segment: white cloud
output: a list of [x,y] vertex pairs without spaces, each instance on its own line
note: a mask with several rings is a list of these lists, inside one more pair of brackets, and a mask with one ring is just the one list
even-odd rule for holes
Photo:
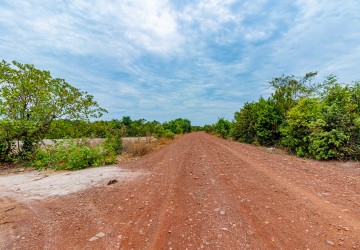
[[17,1],[3,0],[0,4],[0,50],[7,61],[15,59],[25,63],[33,63],[37,67],[50,70],[54,76],[59,76],[83,90],[89,91],[110,113],[107,118],[127,113],[132,116],[163,120],[184,116],[191,118],[198,124],[210,119],[216,120],[218,116],[228,118],[246,101],[256,100],[260,95],[268,95],[270,90],[264,87],[264,83],[273,77],[283,74],[302,74],[312,70],[319,70],[325,74],[335,73],[343,81],[356,80],[359,65],[360,49],[358,43],[360,39],[359,26],[360,3],[349,0],[339,1],[311,0],[281,1],[259,0],[196,0],[192,1],[160,0],[88,0],[47,1],[43,0]]
[[129,1],[106,1],[102,0],[90,1],[75,0],[70,2],[56,3],[49,4],[45,1],[37,0],[30,5],[22,2],[9,2],[11,9],[4,9],[0,11],[1,16],[0,20],[13,28],[12,34],[7,38],[14,39],[20,35],[25,40],[38,42],[33,46],[37,49],[49,47],[80,55],[97,53],[132,57],[146,51],[161,54],[173,54],[178,52],[182,43],[182,38],[178,30],[177,24],[172,12],[166,1],[160,0],[143,1],[139,0]]
[[[358,42],[360,39],[360,33],[357,31],[360,24],[360,19],[356,18],[360,12],[360,3],[355,3],[352,1],[321,1],[299,0],[295,3],[300,10],[294,18],[295,22],[285,34],[283,37],[273,44],[273,51],[271,57],[272,64],[277,65],[281,73],[290,74],[303,74],[310,71],[319,70],[322,77],[325,74],[335,74],[345,81],[350,81],[358,76],[357,70],[359,65],[356,60],[345,62],[345,58],[349,58],[351,54],[355,57],[360,57],[360,52],[358,48]],[[343,74],[345,65],[349,74]],[[328,69],[334,69],[333,73]]]

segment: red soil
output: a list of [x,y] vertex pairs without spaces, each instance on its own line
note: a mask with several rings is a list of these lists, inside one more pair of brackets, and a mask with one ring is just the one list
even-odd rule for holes
[[221,139],[200,132],[186,135],[158,151],[133,162],[121,164],[131,171],[148,173],[130,181],[116,183],[61,197],[34,201],[21,202],[4,197],[0,199],[0,249],[333,249],[360,249],[360,163],[322,162],[302,159],[287,155],[268,152],[262,148]]

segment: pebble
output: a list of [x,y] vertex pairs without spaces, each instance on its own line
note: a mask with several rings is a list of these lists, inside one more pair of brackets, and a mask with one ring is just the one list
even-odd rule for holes
[[95,236],[100,237],[104,237],[105,235],[105,233],[101,232],[100,232]]
[[330,245],[334,245],[334,242],[330,240],[326,240],[326,243]]
[[253,235],[255,233],[253,231],[249,230],[247,230],[247,234],[249,235]]

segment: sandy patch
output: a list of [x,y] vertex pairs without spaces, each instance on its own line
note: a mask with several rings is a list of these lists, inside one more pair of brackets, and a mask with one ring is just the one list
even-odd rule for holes
[[48,172],[38,172],[36,171],[20,174],[5,176],[0,176],[0,197],[4,197],[13,198],[17,200],[42,199],[65,195],[85,190],[86,189],[98,186],[106,186],[111,180],[115,180],[118,182],[123,182],[138,177],[144,173],[128,172],[120,167],[116,166],[107,166],[105,167],[92,168],[76,171]]

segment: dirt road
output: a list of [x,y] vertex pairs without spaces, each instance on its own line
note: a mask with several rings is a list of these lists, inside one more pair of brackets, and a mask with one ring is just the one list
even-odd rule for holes
[[360,249],[360,167],[358,163],[322,162],[301,159],[282,154],[268,152],[262,148],[224,140],[200,132],[186,135],[158,151],[139,160],[125,165],[128,171],[143,173],[138,177],[127,181],[90,189],[61,197],[38,200],[18,201],[4,197],[1,198],[0,219],[0,231],[1,249]]

